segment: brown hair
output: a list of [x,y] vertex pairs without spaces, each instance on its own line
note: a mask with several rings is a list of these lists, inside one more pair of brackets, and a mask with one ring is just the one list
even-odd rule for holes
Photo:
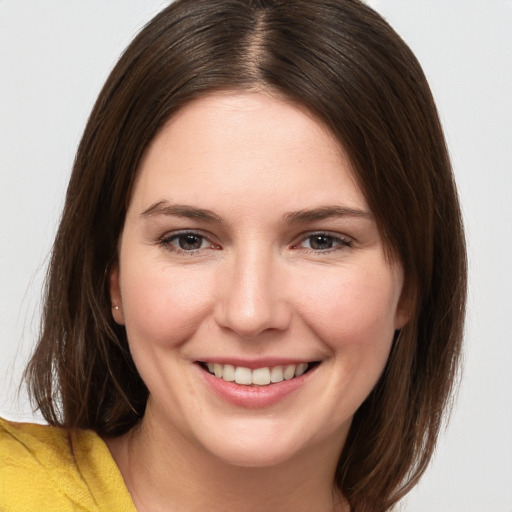
[[125,331],[112,320],[108,281],[138,165],[146,147],[169,117],[191,100],[218,89],[273,90],[309,109],[330,128],[350,157],[354,172],[378,224],[387,252],[404,266],[407,292],[413,304],[409,323],[395,338],[388,364],[378,384],[356,414],[337,469],[336,483],[355,512],[387,510],[416,483],[430,460],[457,373],[465,307],[466,279],[465,247],[458,200],[440,122],[424,73],[409,48],[379,15],[357,0],[177,0],[155,17],[128,47],[109,77],[93,109],[77,153],[49,269],[40,341],[26,372],[33,399],[49,423],[96,430],[101,436],[127,432],[144,413],[148,392],[130,357]]

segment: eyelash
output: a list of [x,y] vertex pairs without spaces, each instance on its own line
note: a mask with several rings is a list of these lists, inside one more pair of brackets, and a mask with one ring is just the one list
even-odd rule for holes
[[[318,232],[308,233],[300,238],[299,242],[293,245],[291,249],[304,249],[309,252],[315,254],[327,254],[332,252],[352,247],[352,240],[334,233],[320,231]],[[180,254],[190,256],[197,254],[202,249],[208,249],[219,250],[220,246],[210,242],[209,247],[202,247],[187,250],[172,243],[181,239],[179,238],[190,236],[200,240],[201,246],[205,241],[209,242],[208,237],[200,232],[188,230],[185,231],[175,232],[169,235],[166,235],[157,241],[158,245],[170,251]],[[317,249],[310,247],[300,247],[305,242],[316,238],[324,238],[327,242],[333,245],[325,249]]]
[[[187,250],[179,247],[173,244],[174,241],[178,241],[180,238],[188,236],[194,237],[200,240],[201,244],[206,241],[209,241],[208,237],[200,232],[188,230],[184,230],[186,231],[175,232],[169,235],[166,235],[157,241],[158,245],[168,250],[176,253],[185,255],[190,256],[196,254],[204,247],[200,247],[196,249]],[[210,243],[208,248],[211,249],[217,250],[221,247],[213,243]]]
[[334,246],[326,249],[303,248],[315,254],[327,254],[332,252],[352,247],[352,240],[347,237],[341,236],[337,233],[333,233],[329,232],[320,231],[318,232],[308,233],[307,236],[301,238],[300,242],[293,247],[300,247],[301,244],[309,240],[316,238],[324,238],[329,240]]

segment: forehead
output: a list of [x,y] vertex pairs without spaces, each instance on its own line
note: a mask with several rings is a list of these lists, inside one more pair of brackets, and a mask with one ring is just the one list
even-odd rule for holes
[[243,195],[247,204],[252,203],[255,208],[270,206],[286,197],[288,202],[295,202],[298,209],[305,203],[342,203],[346,206],[367,207],[363,195],[356,183],[349,159],[341,145],[324,125],[305,109],[281,98],[265,93],[244,93],[222,92],[203,97],[188,104],[169,120],[148,147],[140,166],[133,197],[134,202],[157,201],[158,196],[175,201],[198,199],[212,203],[216,200],[233,201]]

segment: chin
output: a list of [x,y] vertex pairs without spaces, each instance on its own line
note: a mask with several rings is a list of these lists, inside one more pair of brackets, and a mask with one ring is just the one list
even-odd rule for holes
[[[309,432],[304,426],[294,429],[287,420],[284,424],[268,416],[257,419],[259,421],[240,422],[212,432],[206,436],[199,434],[202,438],[195,438],[198,446],[226,464],[239,467],[252,468],[266,468],[284,465],[288,463],[301,464],[305,461],[309,461],[321,452],[326,451],[330,456],[341,451],[350,423],[345,424],[342,429],[334,429],[322,432]],[[311,420],[310,425],[315,424]]]
[[212,447],[210,453],[225,464],[242,468],[266,468],[278,466],[292,460],[298,455],[297,450],[289,450],[282,447],[276,447],[276,443],[268,443],[264,446],[255,443],[247,444],[230,443],[228,442],[223,446]]

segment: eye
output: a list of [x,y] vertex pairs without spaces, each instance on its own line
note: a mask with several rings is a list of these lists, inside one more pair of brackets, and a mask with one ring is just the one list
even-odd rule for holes
[[342,249],[342,248],[351,246],[351,240],[340,236],[326,233],[315,233],[309,235],[298,244],[299,247],[318,252],[327,252],[331,250]]
[[189,251],[194,250],[200,249],[205,241],[203,236],[192,233],[186,233],[184,234],[176,235],[170,243],[175,243],[176,246],[183,250]]
[[159,241],[159,245],[163,246],[174,251],[184,253],[192,253],[201,249],[218,248],[218,247],[208,240],[204,235],[194,232],[186,231],[184,232],[178,232],[165,237]]

